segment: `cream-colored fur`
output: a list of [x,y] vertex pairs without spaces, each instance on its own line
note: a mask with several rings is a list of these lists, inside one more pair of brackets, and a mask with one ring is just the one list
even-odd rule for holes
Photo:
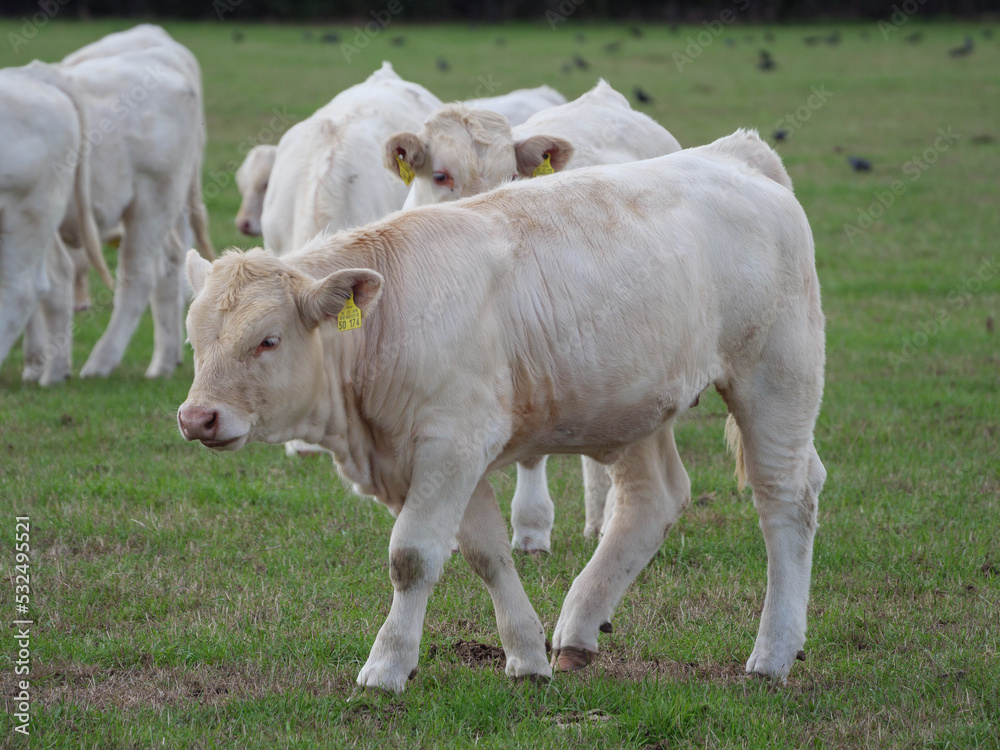
[[[511,565],[504,528],[486,479],[491,470],[552,451],[587,455],[610,465],[616,506],[593,557],[571,586],[554,632],[552,666],[563,671],[587,665],[621,597],[690,500],[690,483],[674,444],[672,424],[710,384],[722,394],[741,432],[744,460],[768,553],[768,588],[756,642],[746,670],[783,681],[804,643],[817,501],[826,475],[812,441],[823,386],[824,324],[809,223],[791,191],[748,165],[768,147],[755,134],[742,131],[707,146],[646,161],[571,171],[548,179],[524,181],[460,202],[401,212],[365,228],[318,238],[300,253],[278,260],[261,251],[228,254],[211,265],[189,252],[188,271],[195,292],[187,327],[195,358],[195,380],[177,416],[183,435],[220,450],[299,437],[325,446],[358,491],[378,498],[396,517],[389,552],[394,601],[358,683],[401,692],[416,665],[426,603],[456,537],[466,560],[491,591],[510,675],[548,676],[544,634]],[[339,331],[335,318],[350,296],[364,314],[360,328]]]

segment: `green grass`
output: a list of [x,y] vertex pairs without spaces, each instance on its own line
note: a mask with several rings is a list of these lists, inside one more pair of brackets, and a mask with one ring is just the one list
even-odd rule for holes
[[[1000,34],[987,40],[973,24],[920,25],[916,18],[885,41],[875,24],[844,26],[842,44],[807,47],[801,39],[829,28],[777,27],[765,43],[762,29],[731,26],[679,72],[674,59],[704,27],[647,27],[641,40],[610,26],[405,26],[398,20],[347,63],[339,47],[303,37],[304,27],[210,23],[167,27],[201,59],[210,135],[204,177],[216,245],[252,246],[231,224],[240,200],[231,179],[243,151],[281,111],[288,127],[390,58],[402,75],[425,85],[446,101],[548,83],[574,98],[603,76],[626,93],[638,84],[655,99],[646,109],[687,145],[701,144],[746,125],[769,135],[789,112],[798,126],[779,148],[814,229],[827,318],[828,380],[816,441],[830,474],[820,504],[806,662],[796,665],[783,688],[742,677],[765,592],[765,553],[749,497],[737,495],[722,443],[723,405],[714,394],[682,421],[677,440],[692,480],[695,502],[626,595],[595,666],[544,685],[512,683],[489,662],[468,667],[455,649],[459,641],[499,645],[488,595],[460,557],[449,562],[428,608],[418,675],[401,698],[358,692],[353,682],[391,602],[387,549],[392,517],[375,503],[349,495],[326,460],[287,460],[279,448],[259,446],[220,456],[180,440],[173,418],[192,378],[190,362],[164,383],[142,378],[153,344],[148,314],[114,377],[44,389],[21,385],[18,351],[0,369],[0,503],[7,523],[0,565],[13,591],[13,515],[31,516],[32,747],[750,747],[1000,748],[1000,337],[1000,275],[969,286],[986,259],[997,262],[1000,227]],[[582,537],[583,513],[578,462],[570,457],[550,461],[550,483],[558,508],[551,556],[516,560],[529,595],[550,634],[563,597],[594,547]],[[0,46],[0,66],[55,59],[127,23],[71,23],[55,19],[17,52]],[[74,355],[79,366],[102,331],[110,311],[102,301],[93,314],[78,317]],[[845,232],[897,179],[905,188],[868,230],[850,238]],[[935,160],[915,181],[905,165],[928,148]],[[976,36],[976,51],[963,59],[946,57],[967,33]],[[509,471],[494,478],[506,514],[514,479]],[[873,171],[855,174],[845,161],[852,153],[872,159]],[[5,715],[0,746],[24,746]],[[754,67],[764,45],[779,65],[768,74]],[[12,670],[3,668],[0,685],[9,702],[17,692]],[[932,151],[940,127],[960,136],[952,146]],[[561,69],[576,52],[588,59],[590,71]],[[932,336],[921,331],[941,310],[947,313]],[[813,87],[830,95],[809,110]],[[22,22],[2,21],[3,40]],[[441,54],[452,64],[447,73],[434,65]],[[6,658],[17,656],[11,639],[3,640]],[[622,38],[619,53],[603,49]]]

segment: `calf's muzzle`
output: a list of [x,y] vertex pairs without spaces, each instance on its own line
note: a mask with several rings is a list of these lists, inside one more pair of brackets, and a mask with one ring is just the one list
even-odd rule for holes
[[182,406],[178,412],[178,423],[183,436],[188,440],[199,440],[205,442],[211,442],[216,440],[219,424],[219,414],[217,410],[207,409],[197,406]]

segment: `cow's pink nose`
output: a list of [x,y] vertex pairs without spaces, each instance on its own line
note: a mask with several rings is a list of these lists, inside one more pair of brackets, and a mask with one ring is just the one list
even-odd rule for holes
[[184,406],[178,412],[178,422],[182,433],[187,440],[214,440],[218,430],[219,420],[217,411],[207,409],[197,406]]
[[246,235],[251,235],[252,231],[251,220],[248,218],[237,218],[236,223],[237,229],[242,233]]

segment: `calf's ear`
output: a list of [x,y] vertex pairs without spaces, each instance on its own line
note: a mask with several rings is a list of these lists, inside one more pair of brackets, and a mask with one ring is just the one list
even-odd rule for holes
[[297,295],[297,303],[301,317],[310,330],[327,320],[335,319],[344,307],[347,300],[353,295],[354,302],[364,315],[374,308],[381,294],[383,277],[372,269],[344,269],[313,283]]
[[385,143],[384,164],[391,171],[406,181],[400,161],[404,164],[408,165],[411,170],[417,170],[425,163],[426,153],[423,144],[416,134],[409,132],[401,132],[391,136]]
[[194,296],[197,296],[201,291],[204,285],[205,277],[212,263],[202,257],[197,250],[192,248],[188,251],[186,262],[186,270],[189,283],[193,291]]
[[553,136],[535,135],[515,143],[515,153],[518,172],[525,177],[531,177],[536,168],[543,164],[547,153],[552,170],[557,172],[563,169],[572,157],[574,152],[573,144],[562,138]]

